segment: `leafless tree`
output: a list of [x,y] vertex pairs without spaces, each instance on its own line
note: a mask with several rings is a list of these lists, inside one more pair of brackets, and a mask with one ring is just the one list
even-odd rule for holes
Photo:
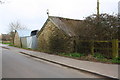
[[12,40],[11,41],[14,45],[14,41],[15,31],[19,29],[26,29],[26,27],[21,25],[18,21],[16,22],[11,22],[9,25],[9,33],[11,37]]
[[6,3],[4,1],[0,0],[0,4]]
[[10,32],[13,32],[18,29],[26,29],[26,27],[22,25],[17,21],[18,22],[12,22],[9,24],[9,28]]

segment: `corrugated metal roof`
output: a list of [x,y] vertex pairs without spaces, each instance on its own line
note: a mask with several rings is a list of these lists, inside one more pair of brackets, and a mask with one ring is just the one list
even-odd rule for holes
[[23,29],[19,29],[21,30],[16,30],[18,33],[19,37],[24,37],[32,35],[31,34],[31,30]]
[[70,36],[78,36],[79,32],[78,30],[79,30],[81,22],[81,20],[77,20],[65,18],[59,17],[50,16],[49,18],[58,28],[62,30],[67,34]]

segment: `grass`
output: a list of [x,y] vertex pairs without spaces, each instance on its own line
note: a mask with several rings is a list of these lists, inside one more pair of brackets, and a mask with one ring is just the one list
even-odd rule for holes
[[119,58],[115,58],[109,59],[105,58],[105,56],[101,55],[103,54],[98,53],[93,55],[98,61],[103,62],[107,62],[111,63],[120,64],[120,56]]
[[86,55],[78,53],[61,53],[58,55],[66,56],[66,57],[79,58]]
[[75,58],[82,60],[92,61],[97,62],[107,63],[116,64],[120,64],[120,58],[116,58],[110,59],[105,58],[105,56],[101,55],[103,54],[97,53],[93,55],[86,55],[82,53],[60,53],[57,55],[68,57],[73,58],[77,59]]
[[99,53],[96,53],[92,56],[98,59],[105,59],[105,55],[104,57],[103,55]]
[[115,58],[111,59],[112,64],[113,63],[117,63],[120,64],[120,58]]
[[112,58],[114,59],[109,59],[103,58],[105,59],[98,59],[99,62],[111,63],[116,64],[120,64],[120,60],[118,59]]
[[13,45],[14,44],[9,44],[9,46],[10,46],[17,47]]
[[[9,46],[17,47],[18,48],[22,48],[17,46],[16,46],[12,44],[9,44]],[[23,48],[21,49],[32,50],[31,48],[25,48],[21,47]]]
[[12,45],[12,43],[8,43],[0,42],[3,44],[7,44]]
[[[82,53],[58,53],[57,55],[68,57],[76,59],[84,60],[91,61],[99,62],[106,63],[119,64],[120,64],[120,56],[119,58],[107,59],[106,57],[99,53],[95,53],[94,55],[86,55]],[[12,46],[17,47],[15,46],[10,43],[2,43],[5,44],[9,44],[9,46]],[[27,48],[21,48],[24,49],[31,50],[33,49]],[[19,46],[19,48],[20,48],[20,47]]]

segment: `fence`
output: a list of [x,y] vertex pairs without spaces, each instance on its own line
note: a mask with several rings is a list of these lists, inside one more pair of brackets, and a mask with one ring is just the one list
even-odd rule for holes
[[24,48],[37,49],[37,39],[36,35],[33,36],[21,37],[21,43],[23,48]]
[[76,41],[77,46],[76,44],[76,46],[77,50],[76,48],[77,52],[84,53],[91,53],[93,55],[96,53],[100,53],[104,55],[109,58],[115,58],[120,56],[120,41],[117,40],[119,39],[113,39],[115,40],[108,41],[104,41],[90,40],[92,41],[86,40],[80,40]]

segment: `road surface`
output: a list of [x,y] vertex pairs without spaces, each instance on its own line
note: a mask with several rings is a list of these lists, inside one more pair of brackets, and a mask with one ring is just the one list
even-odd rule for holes
[[11,50],[3,48],[2,49],[2,77],[5,78],[97,78],[96,76],[89,74],[81,72],[77,70],[72,69],[65,67],[55,64],[48,62],[42,60],[36,59],[32,57],[27,56],[18,52],[13,51],[15,50]]

